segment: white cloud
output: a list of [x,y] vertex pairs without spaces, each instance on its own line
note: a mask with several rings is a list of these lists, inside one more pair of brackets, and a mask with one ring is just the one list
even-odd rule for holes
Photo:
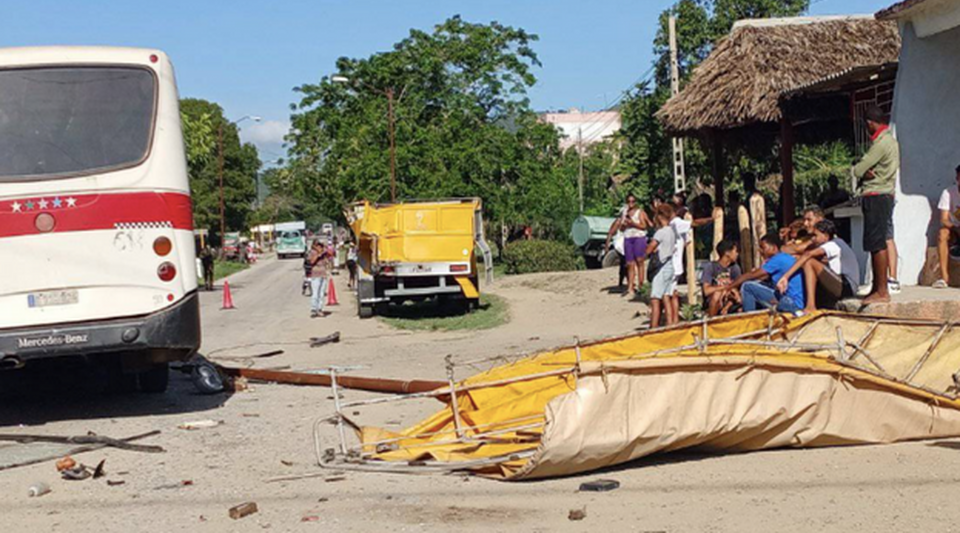
[[290,131],[290,123],[285,121],[268,120],[262,122],[249,125],[241,129],[241,136],[244,142],[251,142],[255,144],[279,144],[283,142],[283,138]]

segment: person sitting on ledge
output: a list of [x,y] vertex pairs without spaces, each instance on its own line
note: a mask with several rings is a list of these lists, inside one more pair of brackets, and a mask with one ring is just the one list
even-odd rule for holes
[[821,220],[815,225],[813,240],[815,247],[803,254],[778,282],[777,287],[779,292],[784,293],[789,289],[787,281],[794,274],[802,270],[804,275],[806,304],[804,312],[813,312],[818,308],[818,289],[822,289],[819,307],[835,307],[840,300],[853,297],[859,284],[860,268],[855,254],[848,244],[836,236],[836,229],[834,223],[828,220]]
[[950,278],[949,273],[950,248],[960,241],[960,164],[956,168],[956,184],[943,190],[938,206],[940,213],[940,222],[941,226],[938,233],[938,251],[940,267],[940,279],[933,283],[933,287],[940,289],[949,287]]

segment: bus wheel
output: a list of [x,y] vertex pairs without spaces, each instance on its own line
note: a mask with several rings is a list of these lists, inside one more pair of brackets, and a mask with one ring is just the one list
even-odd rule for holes
[[169,381],[169,363],[163,363],[152,366],[150,369],[139,374],[140,391],[147,393],[162,393],[167,390]]

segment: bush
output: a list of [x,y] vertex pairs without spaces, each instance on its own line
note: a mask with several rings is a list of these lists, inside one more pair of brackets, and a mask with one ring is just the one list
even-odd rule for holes
[[542,240],[520,240],[509,243],[504,247],[503,260],[507,274],[521,274],[541,272],[568,271],[584,269],[583,259],[577,252],[573,245],[556,241]]

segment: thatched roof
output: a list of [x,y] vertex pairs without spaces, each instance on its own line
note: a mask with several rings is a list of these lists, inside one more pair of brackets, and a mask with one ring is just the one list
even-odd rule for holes
[[776,122],[782,116],[777,102],[781,92],[818,80],[832,73],[863,65],[875,65],[898,60],[901,40],[896,23],[861,18],[815,19],[808,18],[749,21],[738,23],[730,34],[719,42],[711,54],[694,72],[692,78],[680,94],[670,99],[656,115],[671,133],[697,134],[712,129],[732,129],[756,123]]

